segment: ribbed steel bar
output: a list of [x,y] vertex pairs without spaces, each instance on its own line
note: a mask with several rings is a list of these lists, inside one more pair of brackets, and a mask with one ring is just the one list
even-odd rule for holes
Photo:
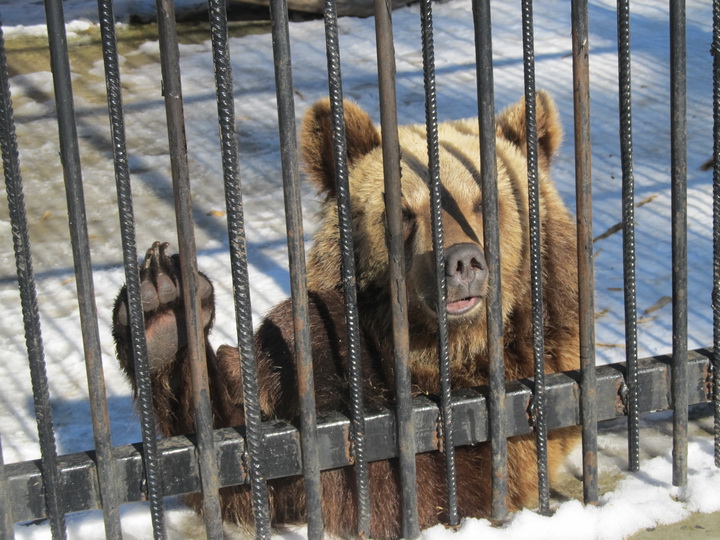
[[147,492],[154,537],[158,539],[165,538],[164,512],[157,446],[157,432],[147,356],[147,348],[141,299],[134,217],[127,153],[118,57],[115,33],[115,21],[111,0],[100,0],[98,4],[103,56],[105,69],[107,98],[111,132],[119,213],[121,238],[125,275],[129,323],[137,386],[137,400],[139,405],[145,472],[147,480]]
[[357,297],[354,246],[352,228],[352,215],[349,190],[347,154],[340,55],[338,35],[336,4],[335,0],[325,0],[324,12],[329,91],[332,121],[332,130],[340,238],[349,360],[349,383],[351,400],[352,440],[352,448],[358,505],[357,512],[357,530],[360,537],[370,537],[370,499],[369,474],[366,456],[365,429],[365,418],[363,398],[363,378],[361,364],[359,318],[357,306]]
[[713,42],[711,51],[713,56],[713,244],[714,252],[712,305],[713,309],[713,389],[714,411],[714,451],[715,465],[720,468],[720,0],[713,0]]
[[537,135],[534,36],[532,0],[522,0],[522,9],[524,78],[527,160],[531,284],[532,292],[534,373],[535,383],[533,397],[533,419],[536,438],[538,478],[539,512],[543,514],[549,514],[549,484],[548,467],[547,424],[545,412],[545,370],[542,271],[542,258],[538,168],[538,144]]
[[173,0],[156,0],[161,66],[166,113],[181,272],[182,290],[186,321],[187,346],[193,389],[193,399],[203,502],[203,515],[208,538],[223,538],[219,494],[219,478],[213,439],[213,420],[210,400],[202,318],[200,314],[200,299],[188,165],[178,47]]
[[305,489],[309,539],[323,538],[322,491],[320,476],[320,457],[317,433],[317,421],[310,333],[308,296],[303,230],[300,182],[293,88],[287,0],[271,0],[270,4],[278,111],[285,208],[295,339],[295,357],[299,393],[304,485]]
[[61,509],[60,490],[57,467],[57,456],[49,396],[49,392],[31,254],[28,228],[9,83],[9,75],[2,31],[0,27],[0,142],[14,249],[23,316],[26,342],[40,446],[45,503],[53,538],[58,539],[65,538],[65,520]]
[[580,344],[581,376],[582,446],[583,458],[583,491],[585,504],[598,504],[597,434],[597,415],[595,361],[594,312],[594,286],[592,224],[591,153],[590,120],[589,71],[588,10],[587,0],[573,0],[571,9],[572,29],[574,109],[577,235]]
[[442,185],[440,175],[438,122],[432,11],[431,0],[420,0],[423,55],[428,163],[430,176],[431,204],[431,218],[435,259],[438,335],[438,353],[441,387],[441,424],[443,440],[443,448],[445,456],[448,522],[452,526],[459,525],[459,516],[457,506],[457,487],[454,444],[453,437],[453,423],[447,311],[446,306],[447,300],[442,215]]
[[402,529],[404,538],[415,538],[419,536],[416,475],[416,445],[411,393],[411,381],[409,359],[409,326],[407,308],[407,292],[405,274],[405,259],[402,226],[401,159],[398,131],[395,81],[396,69],[393,38],[390,0],[375,0],[375,21],[378,68],[386,216],[390,274],[390,292],[392,307],[394,358],[395,363],[398,446],[402,500]]
[[491,13],[489,0],[473,0],[473,6],[478,94],[478,109],[480,136],[481,179],[483,196],[484,250],[489,273],[487,307],[487,320],[488,334],[490,438],[492,451],[493,474],[492,491],[492,518],[501,522],[507,518],[508,505],[507,430],[505,418],[504,358],[503,351],[504,332],[502,318],[502,293],[499,231],[494,99],[491,26]]
[[687,205],[686,197],[687,185],[687,136],[686,105],[686,28],[684,0],[670,0],[670,24],[671,148],[671,189],[672,235],[673,358],[672,389],[674,407],[673,424],[673,485],[687,486],[688,405],[687,354]]
[[270,517],[268,489],[260,458],[264,448],[264,434],[261,416],[252,322],[252,311],[250,295],[241,180],[239,172],[238,146],[236,133],[232,75],[227,34],[226,6],[223,0],[209,2],[209,13],[212,37],[222,155],[232,279],[237,332],[242,373],[245,416],[247,431],[247,444],[244,458],[249,472],[256,536],[265,539],[270,537]]
[[637,341],[636,272],[634,198],[633,150],[632,129],[632,106],[630,31],[630,0],[617,0],[619,94],[619,126],[622,172],[623,263],[624,285],[625,337],[627,372],[628,444],[628,466],[631,471],[639,471],[639,435]]

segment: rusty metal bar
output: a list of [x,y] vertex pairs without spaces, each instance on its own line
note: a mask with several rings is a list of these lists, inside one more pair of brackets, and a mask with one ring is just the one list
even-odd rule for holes
[[591,151],[590,125],[589,65],[588,14],[587,0],[573,0],[571,10],[572,30],[574,106],[575,146],[576,200],[580,342],[582,414],[583,490],[585,504],[598,504],[597,436],[597,415],[595,365],[594,306],[594,282],[592,228]]
[[49,0],[46,4],[53,76],[56,99],[60,144],[68,208],[70,233],[86,372],[88,381],[89,399],[95,446],[98,462],[99,481],[103,498],[103,511],[106,536],[110,538],[121,538],[119,506],[117,500],[115,475],[113,469],[113,453],[107,404],[93,279],[91,255],[89,242],[76,126],[67,47],[65,40],[62,3]]
[[208,538],[222,538],[222,532],[218,472],[213,441],[213,420],[210,400],[202,318],[200,314],[200,298],[189,177],[178,47],[174,7],[172,0],[156,0],[157,11],[161,66],[166,113],[180,262],[183,301],[185,309],[188,354],[193,388],[193,402],[195,410],[195,429],[197,434],[198,456],[201,474],[203,505],[203,515]]
[[617,0],[619,94],[620,126],[619,130],[621,151],[622,173],[623,264],[624,282],[625,342],[627,368],[628,446],[628,466],[631,471],[639,471],[639,454],[640,450],[639,431],[637,362],[637,327],[636,282],[634,190],[632,123],[632,113],[630,29],[630,0]]
[[390,276],[390,294],[392,306],[393,336],[395,368],[398,445],[402,499],[402,529],[404,538],[415,538],[419,536],[419,527],[417,503],[415,430],[411,397],[411,378],[409,360],[409,325],[408,321],[404,245],[402,230],[402,203],[400,162],[401,158],[398,131],[395,80],[396,73],[390,0],[375,0],[375,24],[377,49],[382,141],[387,236]]
[[508,512],[507,427],[505,419],[505,403],[502,304],[501,269],[498,212],[497,171],[495,137],[495,123],[490,0],[474,0],[473,5],[478,93],[478,103],[480,134],[480,151],[483,213],[484,225],[484,251],[488,268],[487,325],[488,330],[490,435],[493,468],[492,489],[492,518],[499,521],[506,520]]
[[713,0],[713,41],[711,51],[713,58],[713,249],[714,253],[712,302],[713,312],[713,390],[714,412],[714,457],[716,467],[720,467],[720,0]]
[[534,38],[532,0],[522,0],[523,45],[527,162],[531,284],[532,293],[534,377],[535,381],[532,408],[536,438],[538,477],[539,513],[549,515],[549,484],[547,434],[547,422],[545,412],[545,374],[542,269],[542,253],[538,169],[538,143],[537,136]]
[[442,186],[440,174],[438,125],[432,14],[431,0],[420,0],[424,76],[426,123],[431,199],[431,216],[436,278],[436,311],[438,327],[438,353],[441,388],[441,426],[445,459],[445,477],[447,494],[448,524],[456,527],[460,522],[457,505],[457,486],[453,432],[453,425],[447,308],[447,298],[442,216]]
[[670,0],[670,58],[671,114],[671,185],[672,238],[673,358],[673,401],[674,405],[673,444],[673,485],[684,487],[687,483],[688,406],[687,385],[687,203],[686,199],[687,183],[687,136],[686,105],[686,35],[685,4],[684,0]]
[[331,109],[333,146],[336,181],[336,192],[342,261],[342,269],[349,362],[349,382],[352,425],[351,436],[357,499],[357,532],[360,537],[370,537],[370,503],[369,472],[366,458],[365,427],[365,418],[363,398],[363,381],[360,351],[360,337],[355,268],[355,257],[352,227],[352,213],[349,190],[347,154],[340,55],[338,35],[336,4],[335,0],[325,0],[324,13],[329,92]]
[[320,461],[317,434],[317,422],[310,331],[308,295],[303,230],[300,182],[292,77],[287,0],[271,0],[270,4],[278,111],[286,222],[287,230],[294,330],[294,353],[297,373],[300,408],[302,459],[308,526],[308,539],[319,539],[323,537],[322,492],[320,477]]

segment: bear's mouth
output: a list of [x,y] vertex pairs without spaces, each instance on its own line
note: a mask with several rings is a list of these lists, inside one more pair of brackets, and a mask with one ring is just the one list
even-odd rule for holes
[[461,315],[466,313],[472,309],[481,302],[481,298],[478,296],[470,296],[465,298],[447,303],[446,308],[448,314],[453,315]]

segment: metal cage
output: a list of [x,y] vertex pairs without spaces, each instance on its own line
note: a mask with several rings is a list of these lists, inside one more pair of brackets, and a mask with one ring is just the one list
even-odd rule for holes
[[[717,348],[720,337],[720,47],[720,1],[713,1],[714,145],[714,343],[707,349],[688,351],[687,276],[685,2],[670,1],[671,61],[673,353],[669,356],[638,359],[635,256],[629,0],[617,0],[619,128],[622,160],[622,213],[626,363],[595,367],[588,13],[588,0],[571,0],[575,165],[580,317],[580,373],[544,374],[535,94],[535,63],[532,0],[523,0],[521,7],[527,134],[536,377],[530,381],[504,381],[500,282],[492,283],[488,316],[491,375],[488,389],[453,390],[450,386],[446,315],[438,309],[441,396],[413,398],[410,389],[402,226],[393,33],[390,3],[375,0],[379,88],[391,273],[397,382],[397,409],[366,410],[363,406],[351,223],[349,203],[338,22],[334,0],[324,2],[325,32],[345,288],[346,316],[351,354],[352,414],[316,417],[308,329],[308,307],[287,1],[270,0],[293,309],[297,321],[296,351],[302,413],[298,425],[282,421],[263,421],[260,415],[249,290],[228,26],[224,0],[209,0],[209,12],[238,340],[243,370],[246,427],[213,431],[199,306],[196,294],[197,266],[185,138],[181,72],[173,1],[157,0],[157,15],[180,256],[182,265],[199,432],[194,436],[158,440],[153,413],[137,264],[138,259],[112,1],[98,0],[126,283],[135,356],[142,429],[142,445],[112,446],[103,375],[62,0],[46,0],[47,25],[68,204],[94,434],[94,451],[65,455],[56,452],[4,44],[0,39],[0,137],[42,456],[41,460],[0,465],[0,532],[11,539],[14,523],[48,518],[55,539],[65,537],[65,513],[102,508],[107,538],[121,538],[120,504],[149,499],[155,538],[164,538],[163,496],[201,491],[208,538],[222,538],[219,487],[241,483],[251,484],[257,537],[270,537],[267,479],[303,474],[307,493],[308,536],[322,538],[320,470],[352,465],[357,479],[358,535],[369,533],[368,462],[399,457],[403,507],[403,536],[419,536],[415,482],[415,453],[444,450],[449,524],[458,525],[454,447],[490,440],[494,470],[492,517],[500,521],[507,516],[507,436],[535,433],[538,442],[539,512],[548,512],[547,430],[570,425],[582,425],[584,499],[589,505],[598,502],[597,422],[627,415],[629,467],[639,468],[639,413],[670,408],[674,411],[673,484],[686,483],[688,405],[714,400],[716,464],[720,464],[720,409]],[[499,275],[501,251],[498,234],[490,0],[468,0],[474,20],[478,112],[486,250],[491,277]],[[438,299],[445,298],[441,197],[437,132],[438,118],[431,0],[420,0],[422,52]]]

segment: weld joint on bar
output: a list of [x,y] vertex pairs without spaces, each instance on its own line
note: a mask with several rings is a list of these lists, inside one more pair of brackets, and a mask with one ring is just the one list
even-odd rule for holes
[[720,383],[715,375],[718,369],[714,362],[710,361],[706,367],[705,376],[705,386],[706,396],[708,401],[713,401],[715,394],[718,389],[715,384]]

